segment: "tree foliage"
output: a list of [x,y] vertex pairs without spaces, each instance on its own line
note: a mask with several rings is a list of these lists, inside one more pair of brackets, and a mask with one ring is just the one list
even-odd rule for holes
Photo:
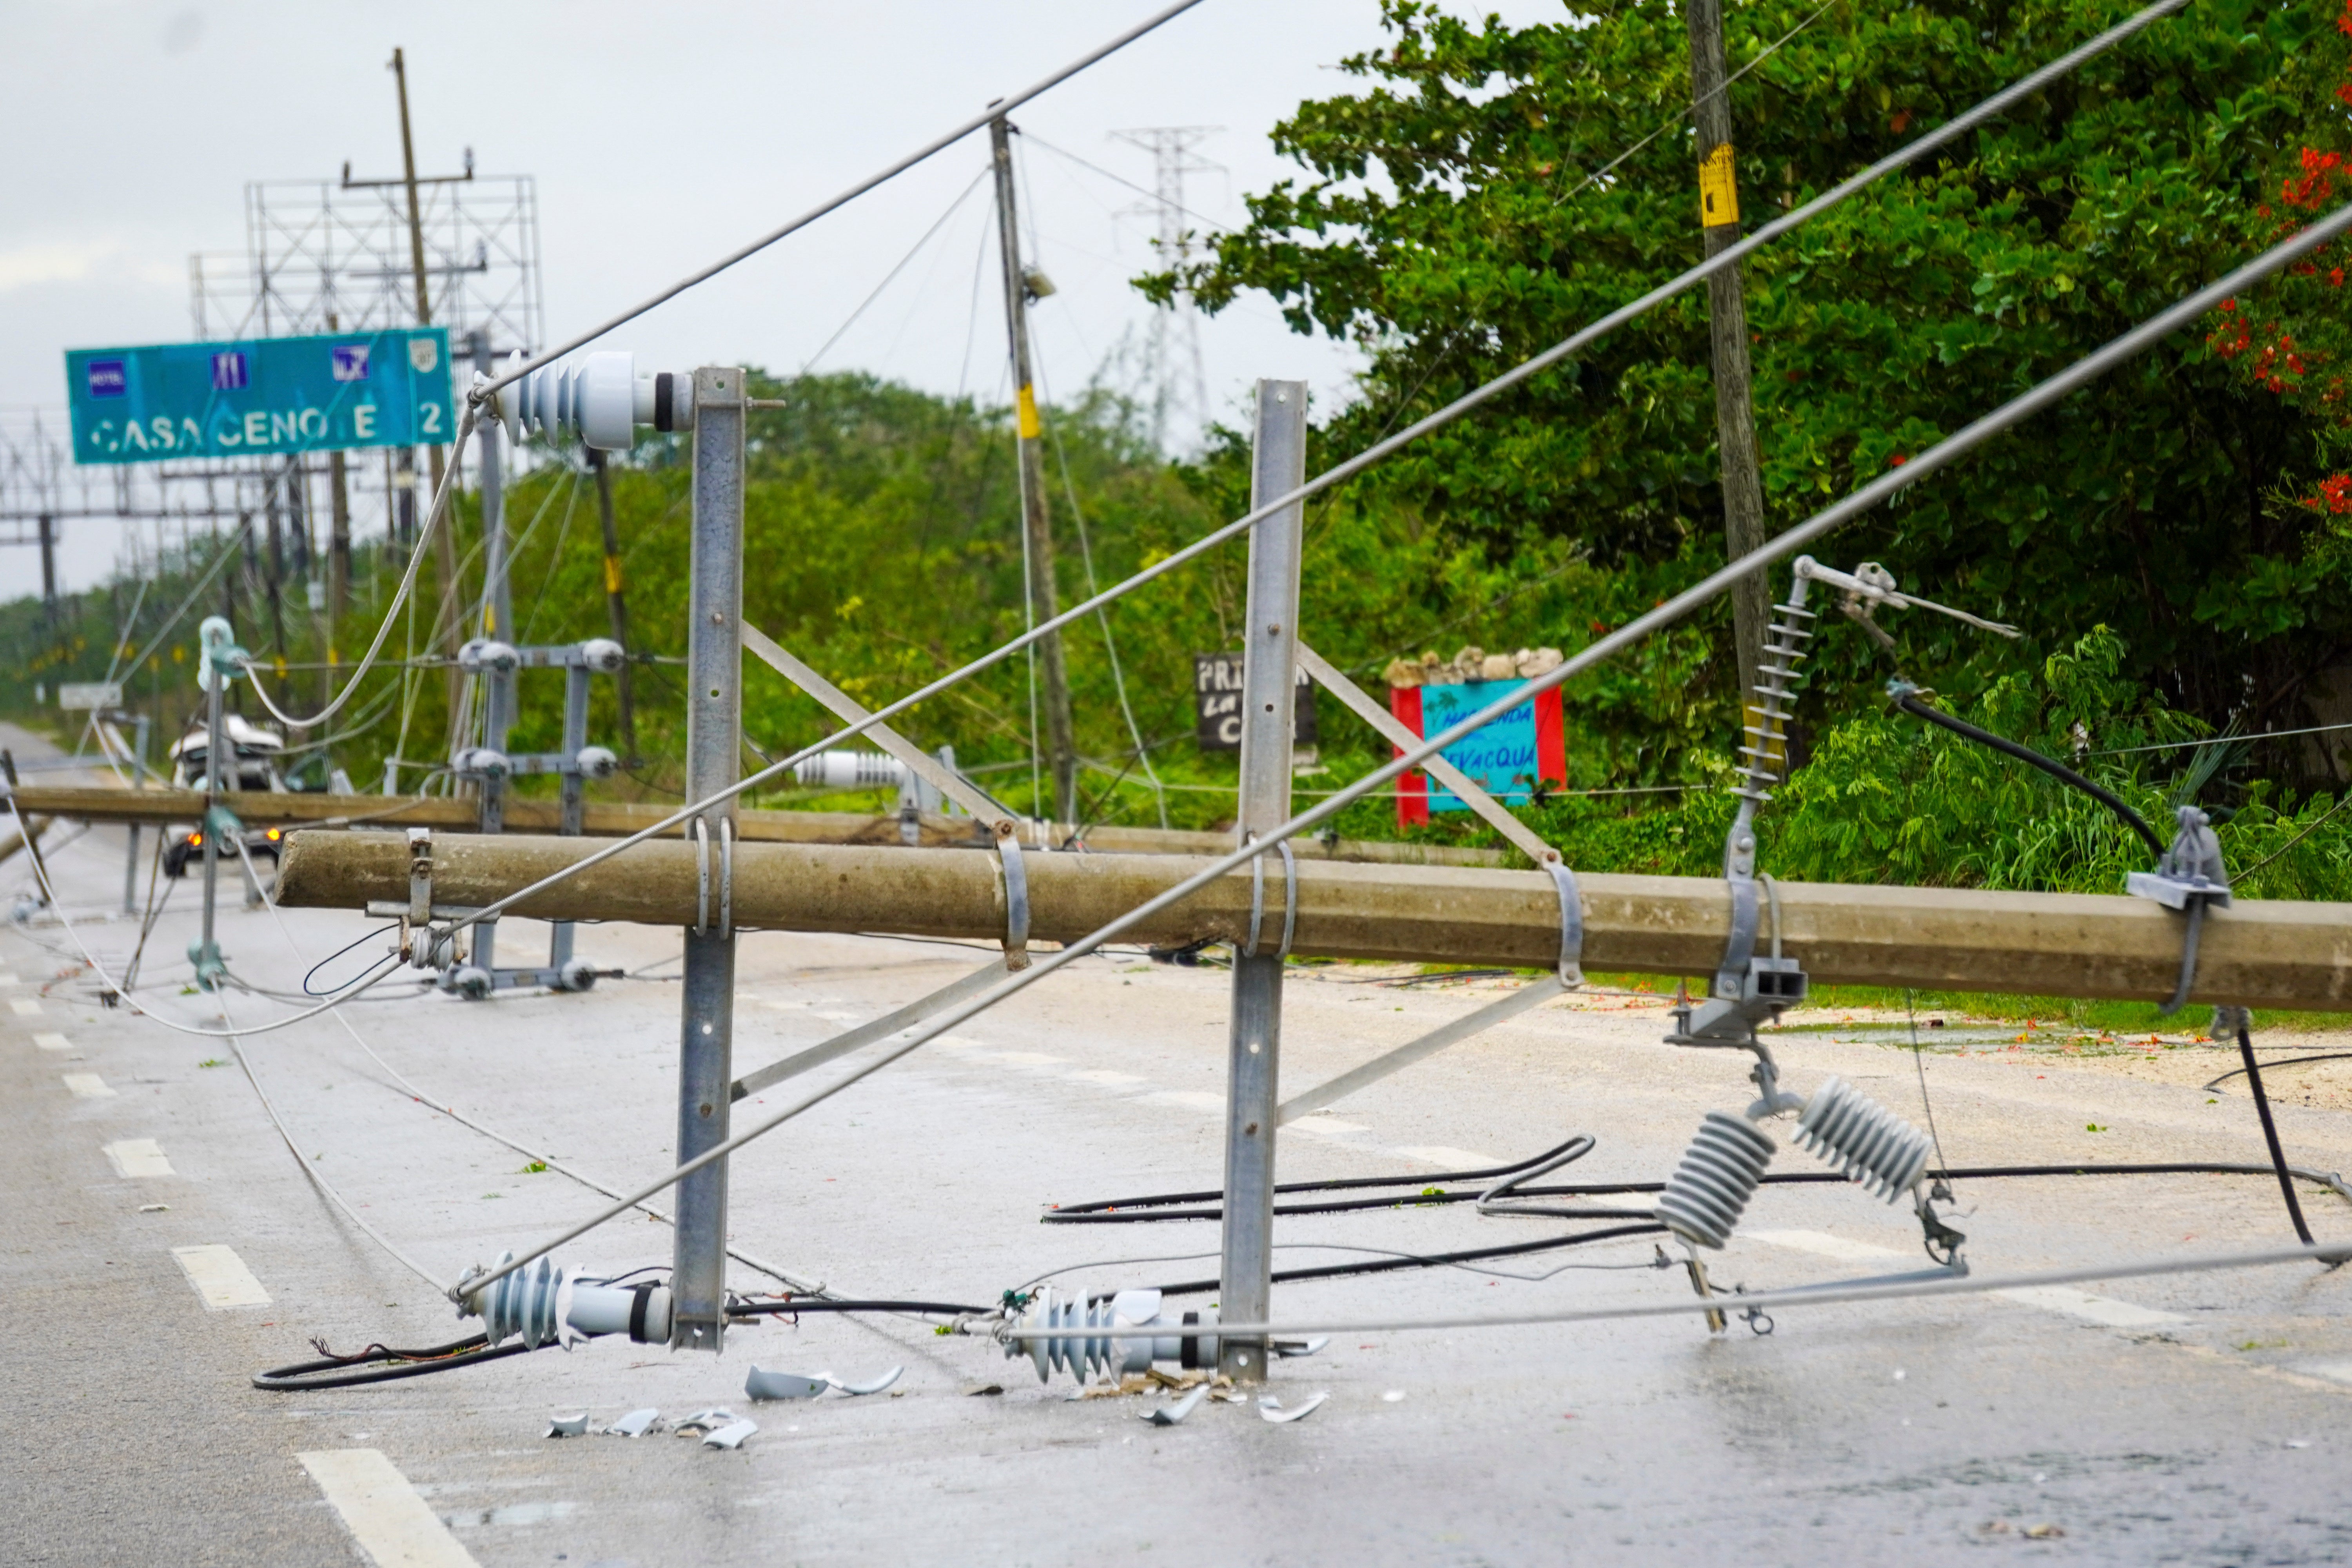
[[[1745,272],[1769,524],[1786,528],[2242,261],[2293,215],[2273,205],[2308,148],[2344,144],[2339,0],[2210,0],[2168,18],[1925,164],[1889,179],[1752,258]],[[1295,327],[1356,340],[1371,356],[1364,399],[1327,434],[1337,447],[1359,447],[1402,413],[1420,415],[1672,276],[1699,256],[1685,22],[1664,0],[1522,28],[1463,22],[1417,0],[1387,0],[1388,45],[1345,60],[1363,90],[1301,105],[1275,140],[1307,173],[1251,199],[1252,221],[1188,277],[1145,280],[1164,295],[1181,282],[1212,310],[1250,289],[1275,295]],[[2014,651],[1939,626],[1916,628],[1913,663],[1969,691],[2063,651],[2095,624],[2112,627],[2128,651],[2129,675],[2216,723],[2291,724],[2312,676],[2352,646],[2352,602],[2322,589],[2327,514],[2293,499],[2320,495],[2340,427],[2318,397],[2264,390],[2197,333],[2184,333],[1838,537],[1837,559],[1878,558],[1919,589],[2027,627]],[[1564,538],[1605,564],[1721,558],[1704,293],[1692,292],[1381,468],[1367,492],[1507,552]],[[1726,7],[1727,47],[1735,70],[1795,32],[1730,88],[1744,214],[1750,223],[1801,201],[2130,13],[2119,0],[1943,0],[1895,8],[1754,0]],[[1874,675],[1859,637],[1830,638],[1808,708],[1817,720],[1841,710]],[[1713,690],[1728,706],[1727,638]],[[2340,323],[2339,294],[2312,307]]]

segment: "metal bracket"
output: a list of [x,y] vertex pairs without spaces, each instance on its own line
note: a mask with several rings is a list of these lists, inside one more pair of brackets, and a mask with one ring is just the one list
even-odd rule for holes
[[[694,825],[698,875],[697,919],[691,930],[698,936],[710,934],[710,912],[712,884],[709,830],[707,818],[697,816]],[[718,878],[719,912],[718,933],[722,939],[732,935],[731,909],[732,854],[734,840],[731,817],[719,817],[719,865]]]
[[[1285,904],[1282,938],[1276,956],[1278,961],[1286,961],[1293,944],[1297,904],[1297,868],[1291,846],[1286,838],[1275,846],[1284,863]],[[1265,900],[1264,879],[1264,853],[1251,860],[1253,884],[1250,924],[1247,941],[1242,950],[1244,956],[1256,957],[1261,937]]]
[[409,856],[409,903],[401,919],[400,949],[403,958],[416,967],[428,967],[433,942],[428,940],[423,959],[416,953],[414,932],[430,927],[433,912],[432,887],[433,870],[431,829],[413,826],[407,830]]
[[2185,1005],[2193,984],[2203,919],[2209,907],[2229,908],[2232,897],[2222,856],[2208,814],[2192,805],[2182,805],[2176,810],[2177,836],[2154,871],[2127,873],[2126,892],[2187,915],[2181,964],[2174,994],[2159,1009],[2159,1016],[2170,1016]]
[[1003,942],[1005,968],[1010,972],[1026,969],[1031,962],[1027,951],[1030,915],[1023,854],[1013,825],[1009,821],[999,821],[996,826],[996,847],[1003,869],[1006,909],[1006,932]]
[[1580,988],[1585,984],[1580,966],[1583,929],[1580,893],[1574,873],[1562,860],[1553,860],[1547,864],[1557,890],[1560,906],[1560,942],[1558,973],[1561,985],[1568,988]]

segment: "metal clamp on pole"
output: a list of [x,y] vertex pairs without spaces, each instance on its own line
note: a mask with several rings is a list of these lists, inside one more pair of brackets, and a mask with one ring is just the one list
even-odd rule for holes
[[[1284,864],[1285,907],[1282,935],[1276,959],[1286,962],[1295,933],[1297,901],[1297,878],[1295,856],[1287,839],[1276,844]],[[1264,916],[1264,858],[1262,854],[1252,860],[1252,890],[1251,919],[1247,941],[1242,950],[1244,956],[1257,956]]]
[[735,838],[732,816],[723,816],[720,820],[719,848],[719,935],[724,938],[732,936],[732,865]]
[[2176,837],[2153,871],[2127,873],[2126,891],[2133,896],[2146,898],[2186,915],[2182,963],[2174,994],[2159,1009],[2159,1016],[2169,1016],[2184,1006],[2193,984],[2203,917],[2208,907],[2230,907],[2231,894],[2221,853],[2208,814],[2191,805],[2178,808]]
[[[409,854],[409,903],[401,921],[400,950],[403,958],[415,967],[431,968],[435,943],[430,930],[432,911],[432,840],[430,828],[412,827],[407,832]],[[427,932],[422,952],[416,948],[415,932]]]
[[1024,970],[1031,964],[1027,946],[1030,916],[1024,867],[1016,829],[1012,822],[1001,820],[996,825],[996,847],[1003,869],[1007,928],[1003,942],[1005,968],[1009,971]]
[[1557,857],[1545,864],[1556,886],[1559,901],[1561,935],[1558,971],[1559,979],[1563,988],[1580,988],[1585,984],[1580,966],[1583,924],[1580,889],[1573,871]]

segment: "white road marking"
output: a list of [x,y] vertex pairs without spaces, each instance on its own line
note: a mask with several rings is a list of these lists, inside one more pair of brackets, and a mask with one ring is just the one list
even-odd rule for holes
[[72,1095],[81,1098],[102,1098],[114,1096],[116,1091],[106,1085],[100,1075],[93,1073],[67,1073],[62,1076],[63,1082]]
[[61,1052],[68,1051],[73,1048],[67,1036],[58,1032],[41,1032],[34,1035],[33,1041],[37,1047],[44,1051]]
[[1348,1136],[1370,1131],[1367,1126],[1345,1121],[1337,1118],[1318,1113],[1290,1122],[1286,1130],[1292,1132],[1305,1132],[1319,1136]]
[[1225,1104],[1224,1096],[1201,1091],[1158,1091],[1147,1097],[1152,1101],[1202,1110],[1222,1112]]
[[378,1449],[359,1448],[299,1453],[297,1457],[376,1568],[478,1568],[476,1560],[454,1537],[411,1485]]
[[30,997],[11,997],[8,1002],[12,1010],[16,1016],[41,1016],[44,1010],[37,999]]
[[864,1016],[856,1013],[835,1010],[814,1011],[814,1016],[823,1020],[836,1022],[856,1023],[864,1021]]
[[997,1053],[997,1059],[1004,1063],[1020,1067],[1041,1067],[1059,1064],[1067,1059],[1043,1053],[1025,1051],[1006,1051]]
[[13,973],[0,974],[0,987],[9,987],[21,984],[19,977]]
[[272,1299],[232,1248],[223,1244],[173,1247],[173,1252],[208,1310],[270,1304]]
[[1075,1080],[1087,1082],[1115,1089],[1122,1089],[1143,1084],[1149,1081],[1139,1076],[1104,1069],[1077,1070],[1066,1076]]
[[1492,1154],[1455,1147],[1433,1145],[1402,1147],[1397,1152],[1417,1161],[1433,1165],[1442,1170],[1474,1169],[1488,1169],[1509,1163],[1502,1158]]
[[2352,1360],[2311,1364],[2302,1370],[2307,1373],[2338,1383],[2352,1384]]
[[116,1142],[103,1146],[103,1150],[120,1175],[130,1178],[169,1177],[175,1173],[156,1142],[151,1138]]
[[2069,1287],[2023,1287],[1991,1293],[2002,1298],[2072,1316],[2106,1327],[2134,1329],[2182,1321],[2179,1316],[2114,1299],[2096,1296]]
[[[2065,1287],[2023,1287],[1989,1293],[1998,1297],[2108,1327],[2132,1329],[2180,1321],[2179,1316]],[[1848,1262],[1879,1261],[1908,1256],[1895,1250],[1816,1231],[1796,1230],[1742,1230],[1739,1236],[1773,1245]]]

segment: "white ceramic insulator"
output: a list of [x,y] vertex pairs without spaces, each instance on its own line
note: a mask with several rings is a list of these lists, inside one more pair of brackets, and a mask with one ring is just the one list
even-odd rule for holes
[[901,784],[908,772],[905,763],[887,753],[836,749],[824,751],[794,765],[794,778],[803,785],[835,789],[894,788]]
[[593,745],[583,748],[576,755],[576,762],[580,772],[585,777],[602,780],[613,777],[618,767],[618,756],[609,748]]
[[609,674],[618,672],[626,663],[626,653],[622,645],[609,638],[592,638],[580,645],[580,656],[584,666],[593,672]]

